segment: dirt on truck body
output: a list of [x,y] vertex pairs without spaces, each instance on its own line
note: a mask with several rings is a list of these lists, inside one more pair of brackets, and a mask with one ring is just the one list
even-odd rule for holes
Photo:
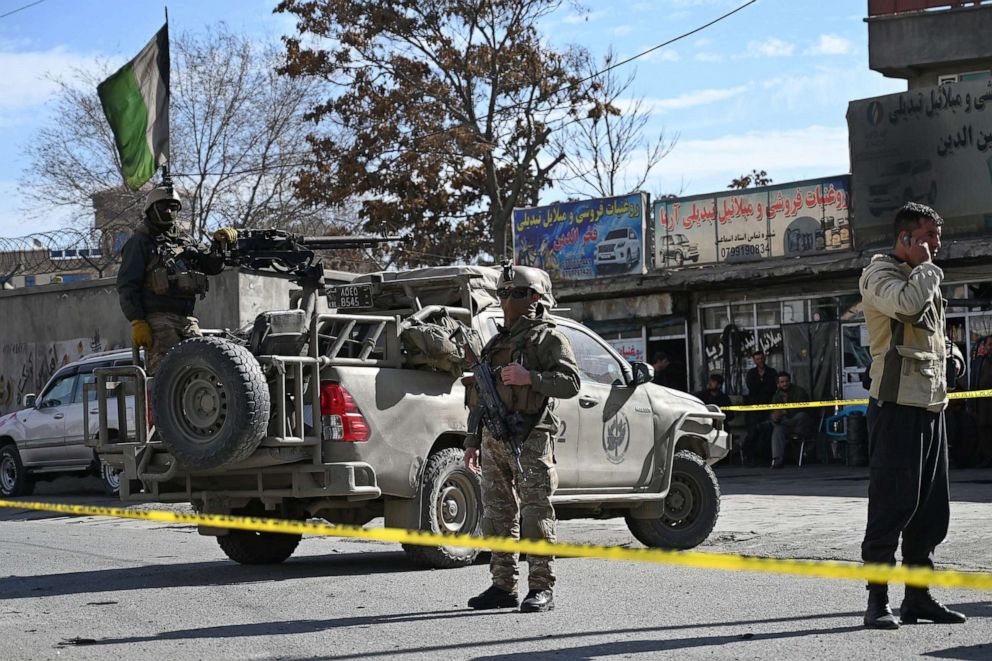
[[[102,423],[99,435],[89,439],[103,462],[122,469],[121,498],[126,501],[191,502],[200,512],[298,519],[321,518],[330,522],[361,525],[382,516],[386,526],[444,533],[480,534],[481,482],[462,465],[462,447],[468,418],[456,334],[487,341],[503,318],[495,293],[498,269],[482,267],[444,267],[365,275],[346,287],[326,288],[321,278],[299,278],[304,293],[298,308],[263,313],[242,333],[188,339],[168,354],[148,389],[139,389],[136,411],[150,400],[154,426],[138,424],[138,429],[109,429]],[[645,545],[677,549],[694,548],[710,534],[719,512],[720,489],[710,466],[729,452],[723,413],[691,396],[650,383],[651,367],[626,362],[610,345],[580,323],[556,315],[557,326],[573,344],[583,383],[578,397],[558,402],[556,414],[563,422],[554,446],[561,485],[552,500],[560,519],[625,517],[632,534]],[[228,556],[241,563],[279,563],[293,553],[300,537],[201,527],[201,534],[215,535]],[[144,377],[138,366],[98,370],[95,387],[102,422],[122,391],[118,384],[123,377]],[[471,564],[478,551],[453,547],[407,547],[409,557],[432,568]],[[317,312],[316,297],[326,296],[335,313]]]

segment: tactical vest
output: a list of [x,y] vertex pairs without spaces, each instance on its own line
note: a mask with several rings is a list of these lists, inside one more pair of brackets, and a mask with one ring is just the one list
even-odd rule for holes
[[150,236],[154,242],[154,248],[146,266],[144,288],[155,295],[188,298],[205,295],[208,290],[208,280],[205,274],[192,268],[185,259],[181,258],[182,253],[189,247],[182,237],[174,239],[161,234],[152,237],[145,227],[141,227],[136,230]]
[[541,364],[539,346],[552,329],[549,324],[538,324],[525,331],[510,336],[499,334],[484,348],[482,360],[489,364],[497,378],[497,390],[501,399],[510,412],[518,412],[529,415],[541,413],[547,404],[547,397],[533,389],[530,385],[514,386],[503,384],[498,375],[500,370],[511,363],[519,362],[526,370],[542,372],[549,366]]

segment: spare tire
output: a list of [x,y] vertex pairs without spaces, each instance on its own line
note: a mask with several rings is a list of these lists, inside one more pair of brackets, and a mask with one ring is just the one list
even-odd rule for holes
[[217,337],[197,337],[183,341],[170,350],[161,363],[155,376],[152,396],[155,424],[163,444],[183,469],[190,470],[208,470],[245,459],[252,454],[266,434],[270,413],[270,396],[265,377],[257,360],[246,348]]

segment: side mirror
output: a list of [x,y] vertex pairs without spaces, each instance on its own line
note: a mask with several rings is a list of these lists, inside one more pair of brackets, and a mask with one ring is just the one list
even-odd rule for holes
[[22,403],[24,408],[32,408],[35,406],[36,398],[36,394],[26,394],[23,398]]
[[654,368],[649,364],[642,362],[633,362],[631,365],[633,373],[630,385],[635,387],[641,385],[652,382],[654,377]]

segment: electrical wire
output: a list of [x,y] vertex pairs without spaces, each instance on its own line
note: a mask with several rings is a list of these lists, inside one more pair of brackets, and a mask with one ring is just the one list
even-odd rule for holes
[[5,13],[0,15],[0,19],[5,18],[9,16],[29,8],[41,4],[47,0],[36,0],[36,1]]

